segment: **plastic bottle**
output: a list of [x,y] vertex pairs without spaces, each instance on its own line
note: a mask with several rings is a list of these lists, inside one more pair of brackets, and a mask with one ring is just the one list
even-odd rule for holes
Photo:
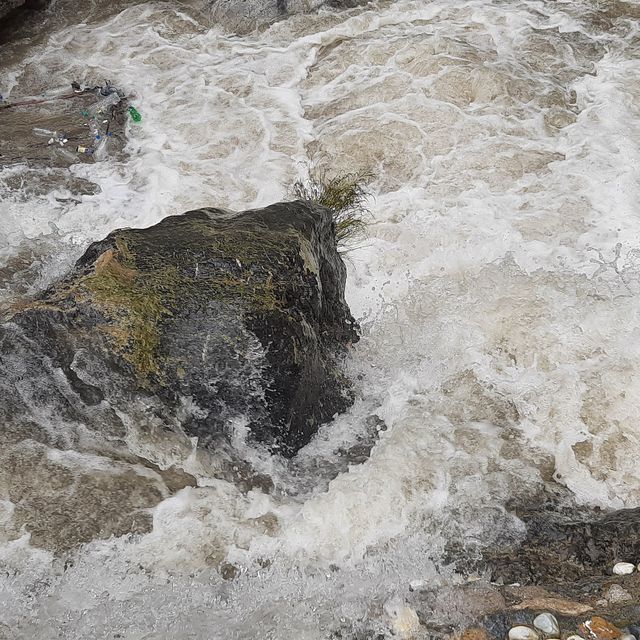
[[73,163],[77,162],[77,158],[75,154],[72,153],[66,149],[61,148],[57,148],[56,153],[64,159]]
[[141,114],[132,106],[130,106],[129,111],[129,113],[131,117],[134,122],[139,122],[143,119],[142,118]]
[[96,161],[101,161],[107,158],[107,138],[103,136],[97,140],[93,150],[93,154]]
[[102,99],[91,105],[85,110],[87,113],[87,117],[94,117],[98,114],[108,111],[110,107],[120,102],[120,97],[115,92]]
[[39,137],[50,138],[56,138],[58,134],[54,131],[38,127],[33,127],[33,134]]

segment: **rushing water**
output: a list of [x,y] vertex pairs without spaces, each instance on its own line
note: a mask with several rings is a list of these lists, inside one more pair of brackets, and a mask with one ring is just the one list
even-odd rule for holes
[[[88,244],[118,227],[151,225],[165,216],[203,205],[245,209],[285,198],[287,185],[312,165],[334,174],[358,170],[375,173],[371,223],[364,238],[346,254],[349,270],[347,298],[364,334],[348,366],[358,385],[358,401],[289,463],[246,445],[239,429],[236,444],[274,486],[245,491],[215,476],[215,462],[195,453],[192,443],[153,436],[132,423],[126,440],[130,450],[165,468],[173,465],[197,477],[199,486],[168,492],[154,509],[152,533],[95,540],[65,555],[49,551],[47,522],[40,523],[40,546],[19,526],[5,487],[23,470],[28,498],[75,511],[75,525],[111,512],[132,496],[119,486],[110,495],[80,490],[91,478],[116,478],[130,464],[85,451],[50,449],[29,458],[25,442],[14,445],[13,469],[0,474],[0,637],[39,639],[362,638],[402,633],[399,621],[413,580],[422,580],[435,594],[421,615],[439,624],[462,621],[465,607],[453,587],[466,579],[464,568],[444,561],[446,545],[453,542],[469,551],[519,538],[523,526],[504,506],[527,499],[553,480],[571,489],[578,504],[617,507],[640,505],[640,319],[640,3],[592,0],[397,0],[338,12],[327,10],[291,17],[257,34],[231,37],[192,6],[147,2],[101,13],[80,24],[58,27],[15,54],[2,70],[0,93],[11,98],[81,81],[110,78],[134,97],[144,122],[130,125],[126,159],[73,166],[71,171],[100,185],[102,192],[70,201],[59,191],[2,188],[20,167],[0,170],[0,266],[9,267],[26,247],[39,256],[36,266],[14,275],[35,292],[70,266]],[[131,464],[132,475],[160,484],[154,471]],[[63,470],[71,484],[55,484]]]

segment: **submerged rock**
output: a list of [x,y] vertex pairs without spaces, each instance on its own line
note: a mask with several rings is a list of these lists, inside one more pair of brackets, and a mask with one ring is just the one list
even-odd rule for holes
[[[91,405],[137,395],[159,398],[167,411],[179,412],[186,402],[195,407],[181,422],[182,429],[206,446],[228,437],[232,425],[246,425],[252,438],[291,455],[308,442],[319,426],[350,405],[349,386],[339,366],[340,355],[357,337],[355,323],[344,300],[345,268],[336,248],[331,211],[299,201],[236,214],[205,208],[169,218],[150,228],[118,230],[90,247],[69,276],[13,316],[11,323],[1,330],[4,338],[18,329],[29,342],[29,350],[58,362],[81,403]],[[101,361],[102,375],[96,377],[96,368],[81,363]]]

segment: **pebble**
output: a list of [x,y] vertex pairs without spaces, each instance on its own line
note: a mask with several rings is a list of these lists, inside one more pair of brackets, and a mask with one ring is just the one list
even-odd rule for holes
[[598,640],[617,640],[623,633],[614,625],[608,621],[598,616],[594,616],[593,618],[580,625],[579,630],[582,635],[587,639]]
[[560,638],[560,631],[557,619],[551,613],[542,613],[533,620],[533,624],[536,629],[542,632],[547,636],[551,638]]
[[635,569],[634,564],[627,562],[619,562],[614,565],[613,570],[614,575],[628,575],[633,573]]
[[624,633],[620,636],[619,640],[636,640],[635,636],[629,633]]
[[577,635],[574,634],[567,637],[566,640],[584,640],[581,636]]
[[630,633],[634,635],[637,640],[640,640],[640,625],[632,624],[628,627]]
[[623,588],[619,584],[614,584],[609,587],[605,593],[605,596],[609,604],[616,604],[627,601],[632,600],[632,596]]
[[509,640],[539,640],[539,636],[536,631],[528,627],[524,626],[515,626],[509,630],[508,636]]
[[487,631],[481,628],[477,627],[472,627],[463,632],[460,636],[458,636],[457,640],[490,640],[490,637]]

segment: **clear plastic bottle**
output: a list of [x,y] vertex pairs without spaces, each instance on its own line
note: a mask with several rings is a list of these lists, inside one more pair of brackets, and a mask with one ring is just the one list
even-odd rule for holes
[[102,137],[100,129],[96,120],[90,120],[88,124],[90,130],[92,135],[95,140],[101,140]]
[[34,127],[33,130],[34,135],[45,138],[57,138],[57,132],[43,128],[38,127]]
[[114,92],[93,104],[89,106],[86,110],[89,118],[95,117],[101,113],[107,113],[111,106],[119,103],[121,99],[118,94]]

